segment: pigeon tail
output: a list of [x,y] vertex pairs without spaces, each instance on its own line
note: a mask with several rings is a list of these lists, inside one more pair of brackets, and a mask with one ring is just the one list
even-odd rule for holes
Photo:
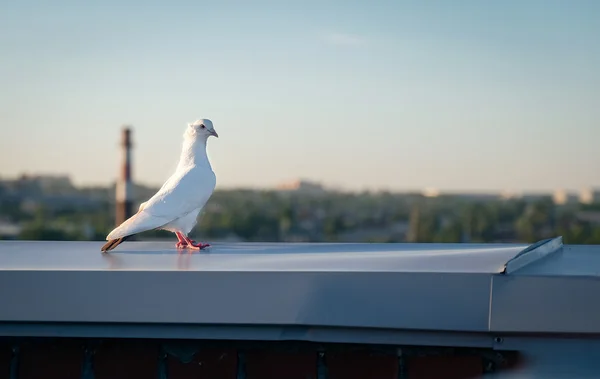
[[132,236],[130,235],[128,236],[122,237],[115,239],[110,240],[105,244],[101,247],[101,251],[104,252],[109,251],[113,249],[121,243],[130,238]]
[[161,227],[172,220],[154,216],[146,212],[142,211],[135,214],[121,224],[108,234],[106,240],[108,241],[151,230]]

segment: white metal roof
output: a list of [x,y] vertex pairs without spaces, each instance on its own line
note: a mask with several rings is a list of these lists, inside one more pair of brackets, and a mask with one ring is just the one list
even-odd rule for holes
[[[127,242],[107,255],[99,252],[102,242],[0,242],[0,334],[9,332],[4,326],[25,322],[38,323],[66,322],[80,325],[171,325],[210,328],[223,331],[227,328],[255,328],[251,334],[267,333],[265,328],[329,328],[340,336],[341,330],[402,331],[435,331],[477,333],[515,332],[568,333],[600,333],[600,319],[596,299],[600,294],[600,246],[564,246],[560,238],[529,246],[521,244],[315,244],[251,243],[216,244],[208,250],[200,252],[177,252],[173,243]],[[299,333],[310,339],[310,333],[294,331]]]
[[172,242],[126,242],[106,255],[100,252],[101,242],[17,241],[0,242],[0,270],[31,270],[42,271],[87,270],[102,271],[106,270],[155,271],[250,271],[373,272],[431,272],[498,273],[502,271],[506,262],[528,246],[523,244],[496,245],[492,244],[391,244],[341,243],[218,243],[200,252],[178,251]]

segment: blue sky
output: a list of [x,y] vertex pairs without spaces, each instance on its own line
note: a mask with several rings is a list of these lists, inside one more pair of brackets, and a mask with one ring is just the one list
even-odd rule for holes
[[445,190],[518,190],[531,191],[600,186],[600,28],[600,2],[590,1],[371,1],[219,1],[125,2],[109,0],[93,4],[72,1],[3,3],[0,15],[0,82],[0,142],[0,176],[13,176],[19,173],[69,173],[78,184],[107,183],[117,176],[119,132],[122,124],[134,125],[134,180],[160,186],[176,164],[186,123],[199,118],[211,118],[221,138],[209,140],[209,153],[220,187],[244,186],[267,187],[288,179],[302,177],[353,190],[370,189],[406,190],[433,187]]

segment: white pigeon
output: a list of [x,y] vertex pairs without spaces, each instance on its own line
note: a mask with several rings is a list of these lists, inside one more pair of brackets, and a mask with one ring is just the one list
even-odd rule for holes
[[183,138],[183,144],[178,164],[174,173],[150,199],[140,205],[138,212],[110,232],[106,238],[108,242],[102,246],[101,251],[105,252],[111,250],[134,234],[155,229],[167,230],[175,233],[178,239],[177,248],[189,248],[199,250],[211,245],[198,243],[187,236],[197,222],[197,217],[214,191],[216,183],[216,178],[209,161],[206,150],[207,141],[210,136],[219,137],[211,121],[207,119],[201,119],[187,125]]

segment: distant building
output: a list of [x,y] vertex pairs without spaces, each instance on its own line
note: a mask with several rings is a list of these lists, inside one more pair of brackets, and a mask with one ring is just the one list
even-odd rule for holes
[[522,200],[528,203],[540,201],[549,199],[553,200],[553,194],[549,193],[524,193],[520,196],[520,200]]
[[500,193],[500,198],[504,200],[519,199],[523,197],[523,195],[522,193],[510,190],[505,190]]
[[438,189],[434,188],[425,188],[421,193],[422,196],[430,198],[444,197],[448,197],[465,200],[472,201],[495,201],[501,199],[506,199],[517,196],[504,192],[499,193],[489,192],[490,193],[482,192],[465,192],[445,191],[443,192]]
[[600,202],[600,190],[598,189],[586,188],[580,192],[579,196],[579,200],[581,203],[588,204],[596,203]]
[[5,179],[1,181],[2,191],[5,195],[15,195],[21,198],[25,198],[38,197],[44,194],[61,195],[70,194],[76,191],[69,177],[65,175],[28,175],[24,174],[14,179]]
[[577,199],[575,195],[563,189],[559,189],[555,191],[554,190],[553,196],[552,196],[554,204],[559,205],[563,205],[571,203],[575,203]]
[[73,192],[75,188],[74,187],[69,176],[67,175],[39,175],[29,176],[25,174],[18,179],[17,183],[22,186],[33,185],[37,186],[43,193],[62,194]]
[[599,226],[600,224],[600,211],[581,211],[576,214],[577,219],[580,221],[586,222],[594,226]]
[[438,189],[434,188],[426,188],[422,191],[422,195],[425,197],[437,197],[440,195],[440,191]]
[[287,182],[283,183],[277,186],[276,189],[283,192],[293,192],[307,194],[322,194],[328,191],[322,185],[318,183],[300,179]]

